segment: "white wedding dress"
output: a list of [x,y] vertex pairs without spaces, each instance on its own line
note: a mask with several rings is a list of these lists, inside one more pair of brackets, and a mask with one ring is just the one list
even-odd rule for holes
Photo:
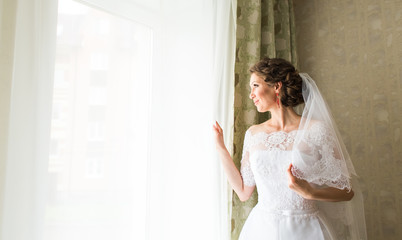
[[[258,204],[254,207],[244,225],[239,240],[246,240],[321,240],[328,239],[335,240],[333,232],[330,227],[324,216],[319,210],[316,201],[304,199],[299,195],[288,187],[288,177],[287,170],[292,160],[292,156],[293,152],[292,148],[297,132],[302,130],[292,131],[288,133],[282,131],[269,133],[263,132],[252,133],[250,129],[245,134],[243,153],[243,157],[241,163],[241,173],[245,185],[250,186],[256,185],[258,192]],[[307,139],[311,140],[309,144],[318,146],[324,144],[326,131],[324,127],[321,123],[316,123],[311,126]]]

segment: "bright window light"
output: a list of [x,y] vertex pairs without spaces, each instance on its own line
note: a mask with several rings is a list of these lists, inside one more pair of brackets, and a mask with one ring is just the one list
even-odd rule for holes
[[59,0],[57,49],[55,67],[55,81],[53,99],[53,116],[51,130],[51,147],[49,155],[49,192],[46,207],[44,240],[86,240],[90,239],[105,240],[145,239],[147,161],[148,105],[152,43],[152,29],[120,17],[87,6],[71,0]]

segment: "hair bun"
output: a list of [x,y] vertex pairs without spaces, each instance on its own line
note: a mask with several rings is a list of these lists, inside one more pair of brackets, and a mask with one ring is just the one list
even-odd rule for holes
[[304,102],[302,94],[302,79],[297,71],[293,65],[289,62],[283,59],[279,58],[271,58],[265,57],[250,68],[250,73],[254,73],[263,78],[268,85],[273,86],[278,82],[282,82],[282,87],[279,95],[282,105],[289,107],[293,107],[298,105]]

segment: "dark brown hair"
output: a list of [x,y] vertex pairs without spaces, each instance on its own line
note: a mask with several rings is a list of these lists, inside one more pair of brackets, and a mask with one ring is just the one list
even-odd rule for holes
[[293,65],[289,62],[283,59],[279,58],[272,58],[264,57],[264,58],[251,67],[249,70],[251,74],[255,74],[263,79],[269,86],[274,87],[278,82],[282,82],[282,86],[281,90],[279,94],[282,105],[289,107],[293,107],[298,105],[304,102],[302,94],[302,79],[297,71]]

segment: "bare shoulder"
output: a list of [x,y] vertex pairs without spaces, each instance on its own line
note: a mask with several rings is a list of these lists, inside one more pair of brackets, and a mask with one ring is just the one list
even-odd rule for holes
[[311,130],[312,129],[320,129],[324,130],[328,128],[328,127],[324,122],[320,120],[312,119],[309,123],[307,129]]
[[253,125],[250,127],[249,127],[248,131],[253,135],[259,132],[264,132],[262,131],[266,132],[267,130],[267,124],[269,127],[269,124],[270,120],[267,121],[259,124]]
[[254,135],[257,131],[258,133],[258,129],[261,127],[259,125],[261,124],[255,124],[257,125],[253,125],[248,128],[247,132],[248,132],[252,135]]

